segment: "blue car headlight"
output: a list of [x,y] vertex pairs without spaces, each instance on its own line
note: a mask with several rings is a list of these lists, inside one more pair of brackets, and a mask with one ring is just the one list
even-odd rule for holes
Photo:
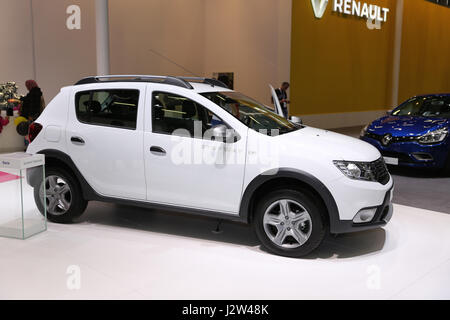
[[418,138],[419,143],[424,144],[432,144],[441,142],[445,140],[449,133],[449,128],[445,127],[430,132]]

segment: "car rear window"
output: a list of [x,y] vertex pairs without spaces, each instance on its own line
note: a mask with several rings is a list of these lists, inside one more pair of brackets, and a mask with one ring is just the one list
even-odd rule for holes
[[106,126],[136,130],[139,96],[139,90],[129,89],[112,89],[110,90],[95,90],[79,92],[76,95],[75,100],[76,114],[79,121],[83,123],[94,125]]

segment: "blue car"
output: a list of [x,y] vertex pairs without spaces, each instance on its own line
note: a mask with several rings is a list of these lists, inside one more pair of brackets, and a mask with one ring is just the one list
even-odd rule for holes
[[450,139],[449,135],[450,121],[450,94],[439,94],[433,95],[417,96],[406,101],[385,116],[376,120],[364,128],[361,133],[361,139],[375,146],[383,155],[387,164],[400,166],[443,169],[450,173]]

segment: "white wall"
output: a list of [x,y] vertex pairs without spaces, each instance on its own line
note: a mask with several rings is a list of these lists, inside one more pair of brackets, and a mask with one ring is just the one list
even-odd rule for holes
[[[11,81],[16,81],[19,86],[20,93],[25,94],[26,90],[24,82],[29,79],[35,79],[43,91],[47,101],[51,100],[59,91],[62,86],[69,85],[86,75],[94,74],[96,69],[95,53],[95,38],[94,1],[88,0],[0,0],[0,10],[3,14],[0,20],[0,76],[0,82]],[[66,25],[66,8],[73,3],[81,6],[81,30],[67,30]],[[31,13],[31,2],[33,9],[33,27]],[[35,45],[33,54],[33,35]]]
[[[268,104],[270,95],[267,87],[269,83],[278,86],[280,82],[289,80],[290,68],[291,0],[154,0],[150,1],[136,0],[110,0],[111,73],[137,73],[212,76],[213,72],[231,71],[236,73],[236,88]],[[0,12],[6,12],[0,21],[0,37],[9,40],[0,42],[0,81],[16,80],[21,87],[21,92],[25,93],[24,80],[35,78],[43,90],[47,101],[51,100],[62,86],[69,85],[84,76],[94,74],[96,69],[95,52],[95,6],[93,0],[1,0]],[[66,8],[73,3],[81,7],[81,30],[67,30],[66,25]],[[30,2],[33,7],[34,29],[31,24]],[[35,65],[33,65],[33,33],[35,46]]]
[[19,87],[20,93],[25,93],[26,89],[24,84],[26,80],[33,78],[33,64],[32,47],[31,24],[29,0],[2,0],[0,3],[0,11],[2,15],[0,22],[0,82],[12,81],[16,81]]
[[[16,81],[19,87],[19,93],[24,94],[26,89],[24,84],[26,80],[33,78],[33,67],[32,44],[30,11],[29,0],[2,0],[0,3],[0,10],[3,14],[0,20],[0,52],[0,82],[12,81]],[[8,125],[4,127],[2,133],[0,133],[0,153],[18,151],[24,148],[24,143],[23,138],[16,133],[12,116]],[[6,117],[6,112],[2,112],[1,116]]]
[[[49,102],[59,91],[61,87],[73,84],[80,79],[88,75],[92,75],[96,73],[96,48],[95,25],[95,3],[91,0],[33,0],[34,33],[35,41],[36,63],[36,79],[39,85],[42,89],[47,102]],[[80,6],[81,10],[81,30],[69,30],[66,26],[66,20],[68,16],[66,12],[67,7],[73,4]]]
[[155,0],[151,1],[129,0],[109,0],[110,18],[111,74],[141,74],[199,76],[203,75],[204,53],[204,38],[205,26],[204,22],[205,0]]
[[270,104],[269,83],[278,86],[283,81],[290,81],[290,54],[291,14],[292,0],[166,0],[143,1],[135,0],[110,0],[111,74],[156,74],[212,76],[213,72],[235,72],[235,88],[265,103]]
[[[111,74],[149,74],[197,76],[211,76],[215,72],[235,72],[235,88],[265,103],[270,104],[269,84],[276,86],[290,78],[290,49],[292,0],[156,0],[149,1],[136,0],[109,0],[111,68]],[[0,81],[18,81],[22,93],[26,93],[24,86],[25,80],[34,78],[42,89],[47,103],[57,94],[62,86],[70,85],[85,76],[94,75],[96,71],[95,4],[93,0],[1,0],[0,12],[7,12],[0,21],[0,38],[9,40],[0,43]],[[70,30],[66,29],[67,7],[73,4],[79,5],[81,9],[81,30]],[[33,28],[31,22],[31,3],[33,8]],[[13,130],[7,130],[4,135],[15,134]],[[19,141],[13,137],[7,141]],[[35,45],[33,54],[33,35]]]
[[284,81],[290,81],[290,56],[292,0],[229,0],[225,1],[219,0],[206,0],[205,40],[205,64],[204,71],[206,76],[212,76],[212,72],[235,72],[235,89],[270,105],[270,92],[268,87],[269,83],[277,87]]
[[[62,86],[70,85],[86,75],[95,74],[96,66],[95,55],[96,57],[95,38],[94,1],[88,0],[1,0],[0,5],[0,10],[3,14],[0,20],[0,70],[0,82],[11,81],[17,82],[20,94],[26,94],[25,81],[29,79],[35,79],[43,91],[46,102],[50,101],[59,91]],[[23,149],[23,139],[16,134],[14,125],[10,123],[0,135],[0,152]],[[66,8],[73,3],[81,6],[81,30],[68,30],[66,26]],[[31,6],[33,10],[33,16],[31,16]],[[34,52],[33,49],[33,36],[34,38]]]

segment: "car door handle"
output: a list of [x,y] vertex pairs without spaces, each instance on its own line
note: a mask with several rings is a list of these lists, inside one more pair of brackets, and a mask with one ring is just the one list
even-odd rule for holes
[[85,142],[82,138],[74,136],[75,137],[71,137],[71,142],[76,145],[84,145],[85,143]]
[[162,156],[166,155],[166,151],[162,148],[157,146],[153,146],[150,148],[150,152],[153,154],[157,155]]

